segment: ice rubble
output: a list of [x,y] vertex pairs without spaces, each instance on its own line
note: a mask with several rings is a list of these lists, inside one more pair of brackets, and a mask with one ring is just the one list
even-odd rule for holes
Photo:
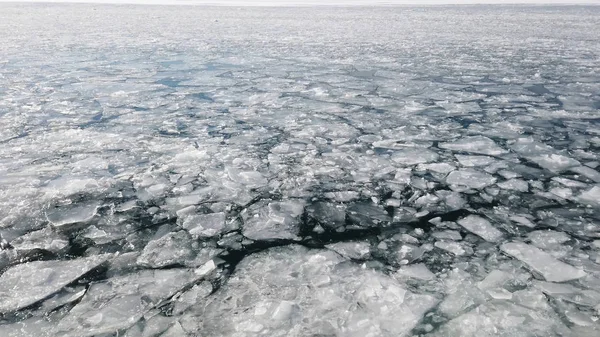
[[[470,8],[466,11],[403,11],[408,20],[397,20],[395,9],[366,8],[362,10],[258,9],[225,13],[220,8],[173,8],[51,7],[3,5],[0,14],[0,204],[0,332],[12,336],[112,334],[131,336],[236,335],[412,335],[597,336],[600,305],[599,183],[598,72],[594,57],[598,37],[593,11],[586,8],[501,10]],[[503,25],[507,18],[531,28],[516,39],[514,25]],[[548,29],[559,21],[563,30]],[[449,25],[460,28],[447,35]],[[213,32],[199,36],[198,29]]]

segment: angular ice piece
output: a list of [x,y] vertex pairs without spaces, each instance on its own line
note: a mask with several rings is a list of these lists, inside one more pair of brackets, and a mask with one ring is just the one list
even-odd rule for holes
[[594,186],[590,189],[583,192],[579,195],[577,199],[581,202],[590,205],[596,206],[600,206],[600,185],[595,185],[597,186]]
[[563,232],[559,232],[551,230],[539,230],[528,233],[528,237],[532,242],[533,245],[539,248],[546,249],[550,249],[558,247],[562,244],[570,240],[570,236]]
[[46,227],[44,229],[32,232],[17,238],[9,243],[13,248],[19,252],[26,253],[36,249],[44,250],[55,253],[63,252],[68,247],[69,243],[68,238],[55,232],[52,228]]
[[448,164],[450,163],[431,163],[429,164],[420,164],[417,166],[417,170],[422,171],[428,170],[434,172],[442,174],[446,174],[451,172],[455,170],[457,168],[453,165]]
[[501,270],[492,270],[486,277],[485,279],[478,283],[478,287],[483,290],[496,288],[503,287],[505,283],[506,283],[514,277],[511,274]]
[[440,143],[439,146],[441,148],[459,152],[465,152],[488,155],[497,156],[508,152],[501,148],[492,140],[486,137],[482,136],[468,136],[460,139],[456,141],[447,143]]
[[373,203],[362,202],[351,205],[347,210],[347,215],[350,220],[356,225],[360,227],[373,227],[390,222],[391,218],[387,212],[381,207]]
[[417,264],[413,264],[404,266],[399,269],[394,276],[400,279],[409,278],[427,281],[435,278],[435,274],[433,274],[424,264],[421,263]]
[[457,256],[461,256],[466,254],[467,252],[466,251],[460,243],[453,241],[436,241],[434,245],[436,247],[443,250],[451,253]]
[[458,241],[462,240],[462,236],[461,235],[458,231],[452,230],[443,230],[445,231],[435,232],[431,234],[434,238],[441,240],[445,239],[454,241]]
[[320,225],[325,228],[336,229],[345,225],[346,217],[346,207],[341,205],[332,203],[324,202],[316,202],[306,207],[306,211],[309,217],[315,220]]
[[562,155],[554,154],[543,154],[545,155],[533,156],[527,158],[542,167],[552,172],[557,173],[561,172],[573,167],[582,165],[579,161]]
[[526,192],[529,190],[529,186],[527,182],[523,180],[519,179],[512,179],[496,184],[501,188],[507,190],[513,190],[521,192]]
[[580,174],[588,178],[596,183],[600,183],[600,172],[597,171],[591,168],[584,166],[579,166],[577,167],[572,168],[569,170],[579,174]]
[[446,183],[450,185],[475,189],[481,189],[488,186],[492,185],[496,182],[496,178],[486,173],[479,171],[471,169],[463,169],[451,172],[446,179]]
[[192,236],[205,237],[211,237],[221,233],[225,225],[225,213],[221,212],[220,213],[200,214],[195,214],[185,217],[182,224],[183,228],[187,230]]
[[100,204],[96,202],[89,202],[91,203],[77,204],[70,206],[58,207],[47,212],[46,215],[48,220],[55,228],[66,229],[74,225],[86,223],[92,220],[97,213],[98,208]]
[[430,150],[422,148],[409,148],[411,149],[406,149],[394,151],[391,160],[401,165],[408,166],[425,163],[436,161],[438,160],[439,156],[438,154]]
[[140,256],[138,257],[137,262],[140,265],[147,266],[153,268],[159,268],[176,264],[185,264],[185,262],[193,257],[194,253],[192,249],[192,239],[186,231],[181,231],[173,233],[169,233],[158,239],[149,242],[144,248]]
[[489,165],[498,161],[498,160],[492,157],[485,156],[469,155],[460,155],[456,154],[455,156],[461,165],[466,167],[485,166]]
[[509,219],[513,221],[522,226],[533,228],[536,226],[531,220],[524,216],[516,215],[514,215],[509,217]]
[[587,273],[583,271],[556,259],[549,254],[533,246],[520,242],[512,242],[508,243],[505,243],[500,247],[503,252],[525,263],[534,271],[540,274],[545,280],[553,282],[564,282],[581,278],[587,275]]
[[233,181],[246,186],[250,188],[255,188],[260,187],[266,185],[268,181],[260,172],[256,171],[241,171],[232,167],[228,167],[226,170],[229,178]]
[[499,241],[503,237],[502,233],[497,229],[491,225],[489,221],[479,216],[475,215],[470,215],[466,217],[457,221],[457,223],[469,231],[479,236],[485,240],[489,242],[495,242]]
[[0,294],[0,313],[9,313],[24,308],[48,297],[108,260],[110,254],[106,254],[73,260],[63,261],[38,261],[26,263],[14,266],[6,270],[0,277],[0,289],[4,289]]
[[370,257],[370,244],[367,242],[361,241],[363,242],[340,242],[327,245],[326,244],[326,248],[330,249],[349,259],[355,259],[362,260],[366,259]]
[[288,200],[279,202],[264,202],[256,204],[250,209],[245,210],[243,214],[244,222],[243,235],[248,238],[254,240],[294,239],[298,239],[300,218],[304,211],[305,202],[302,200]]
[[564,199],[570,199],[573,194],[572,190],[569,188],[559,187],[555,187],[551,189],[550,188],[549,192],[554,195]]

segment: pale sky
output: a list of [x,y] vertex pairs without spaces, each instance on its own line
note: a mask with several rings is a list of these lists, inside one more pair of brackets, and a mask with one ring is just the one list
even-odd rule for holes
[[96,3],[113,3],[136,4],[206,4],[229,5],[241,6],[248,5],[365,5],[388,4],[419,4],[423,5],[442,4],[513,4],[517,3],[522,4],[600,4],[600,0],[0,0],[0,2],[73,2]]

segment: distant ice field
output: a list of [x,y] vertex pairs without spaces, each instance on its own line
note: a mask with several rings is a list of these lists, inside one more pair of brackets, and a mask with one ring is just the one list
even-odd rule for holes
[[93,4],[0,4],[0,337],[61,336],[226,336],[461,337],[600,336],[600,6],[331,7],[297,8],[109,5]]

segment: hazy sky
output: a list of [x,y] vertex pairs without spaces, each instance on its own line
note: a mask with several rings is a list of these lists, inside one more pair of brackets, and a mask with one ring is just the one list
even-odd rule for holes
[[210,4],[233,5],[291,5],[295,4],[314,5],[325,5],[344,4],[348,5],[391,4],[421,4],[425,5],[434,4],[474,4],[478,3],[495,4],[527,3],[544,4],[544,3],[551,4],[563,3],[576,4],[600,4],[600,0],[0,0],[0,2],[79,2],[102,3],[131,3],[154,4]]

